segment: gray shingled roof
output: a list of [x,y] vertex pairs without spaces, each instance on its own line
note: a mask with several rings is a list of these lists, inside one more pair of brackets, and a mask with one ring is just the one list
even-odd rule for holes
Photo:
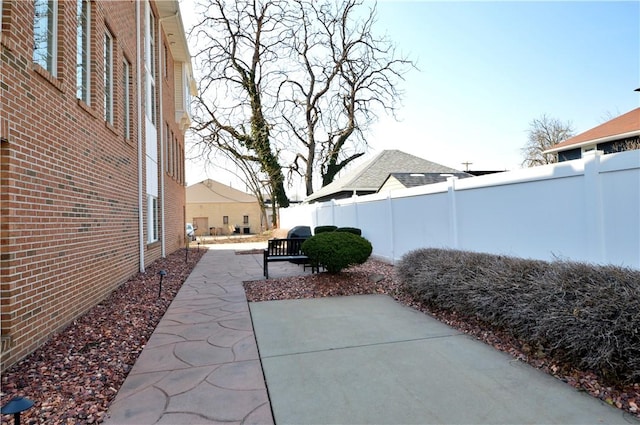
[[393,173],[458,173],[458,170],[435,163],[409,154],[398,150],[385,150],[375,157],[349,172],[337,180],[315,192],[306,198],[304,202],[309,202],[319,198],[323,198],[332,194],[347,191],[366,191],[377,192],[389,175]]

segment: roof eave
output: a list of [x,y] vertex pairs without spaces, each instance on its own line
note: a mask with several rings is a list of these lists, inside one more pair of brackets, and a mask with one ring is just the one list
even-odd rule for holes
[[197,93],[197,89],[193,73],[191,57],[179,3],[177,0],[171,1],[157,1],[156,3],[160,16],[160,21],[162,24],[169,42],[169,48],[173,57],[176,61],[186,63],[188,70],[188,77],[190,94],[194,97]]
[[615,140],[627,138],[636,136],[640,135],[640,130],[635,130],[630,132],[593,139],[582,142],[577,143],[553,148],[543,151],[544,154],[551,153],[555,153],[566,150],[573,149],[580,147],[588,146],[596,144],[603,143]]

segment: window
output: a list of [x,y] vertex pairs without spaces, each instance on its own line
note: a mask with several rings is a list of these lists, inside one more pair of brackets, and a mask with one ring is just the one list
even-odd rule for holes
[[243,224],[249,224],[249,217],[248,215],[244,215],[243,218]]
[[130,72],[131,66],[126,57],[123,61],[123,105],[124,109],[123,116],[123,131],[125,139],[131,139],[131,108],[130,89],[130,85],[131,79]]
[[229,223],[229,217],[227,216],[223,216],[223,224],[228,225]]
[[104,118],[106,122],[113,124],[113,37],[107,29],[104,34]]
[[179,181],[179,177],[178,173],[179,169],[178,164],[178,155],[179,157],[178,149],[178,145],[176,137],[175,137],[172,132],[173,153],[173,175],[175,179]]
[[90,89],[89,84],[90,68],[90,2],[87,0],[77,0],[77,50],[76,57],[77,89],[77,98],[88,104],[90,103]]
[[168,151],[167,160],[167,172],[170,176],[174,177],[173,157],[174,157],[173,134],[170,128],[169,123],[166,124],[167,132],[167,153]]
[[163,75],[165,79],[168,78],[169,60],[169,52],[166,44],[163,44],[164,55],[163,56],[164,61],[163,62],[163,71]]
[[151,243],[157,241],[159,237],[158,202],[158,198],[152,195],[148,195],[148,234],[148,242]]
[[581,148],[573,148],[575,149],[571,149],[564,151],[558,152],[558,162],[562,162],[581,158],[582,152],[581,153]]
[[179,144],[178,143],[179,155],[178,167],[179,171],[179,180],[183,185],[185,182],[185,171],[184,167],[185,163],[184,152],[184,146]]
[[172,160],[172,174],[173,178],[177,181],[179,181],[178,176],[178,172],[179,170],[177,164],[178,164],[178,160],[177,160],[179,153],[177,148],[178,148],[176,136],[175,136],[172,131],[172,153],[173,151]]
[[33,60],[53,76],[57,76],[57,7],[58,5],[56,0],[34,0],[35,9],[34,14],[34,43]]
[[146,33],[145,54],[146,95],[146,114],[150,121],[154,124],[156,123],[156,79],[156,55],[155,51],[156,47],[155,36],[156,27],[155,22],[155,18],[150,8],[148,8],[149,12],[148,15],[147,24],[145,29]]
[[170,163],[171,149],[170,128],[168,122],[165,122],[164,143],[164,166],[165,172],[169,175],[171,175]]
[[171,157],[171,174],[175,181],[176,179],[177,181],[177,176],[176,157],[177,153],[176,148],[176,143],[174,134],[171,131],[171,142],[170,140],[172,156]]

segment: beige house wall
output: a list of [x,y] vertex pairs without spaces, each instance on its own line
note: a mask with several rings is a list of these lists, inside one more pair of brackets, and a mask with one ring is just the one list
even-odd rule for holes
[[382,193],[387,192],[393,190],[404,189],[406,188],[399,180],[392,176],[390,176],[382,187],[379,189],[378,193]]
[[[199,228],[195,232],[197,236],[216,234],[228,235],[233,233],[236,225],[240,228],[240,233],[245,233],[245,228],[249,229],[249,233],[254,234],[262,232],[266,227],[266,223],[261,223],[260,208],[258,203],[228,203],[187,203],[186,208],[186,220],[191,223],[195,223],[197,218],[206,217],[209,228],[205,229]],[[248,224],[243,223],[244,216],[249,216]],[[228,224],[223,223],[223,216],[228,216]]]

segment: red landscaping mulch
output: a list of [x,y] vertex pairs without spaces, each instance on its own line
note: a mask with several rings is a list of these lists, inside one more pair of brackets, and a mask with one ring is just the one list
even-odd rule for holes
[[[54,336],[32,354],[2,373],[0,397],[2,407],[15,396],[22,396],[34,401],[35,405],[21,415],[22,424],[92,424],[102,422],[107,409],[164,313],[180,288],[206,250],[189,249],[188,256],[183,248],[165,258],[158,260],[147,267],[145,273],[138,273],[118,288],[107,298]],[[2,415],[1,425],[13,424],[13,415]],[[159,298],[159,270],[168,272],[162,281],[162,291]]]

